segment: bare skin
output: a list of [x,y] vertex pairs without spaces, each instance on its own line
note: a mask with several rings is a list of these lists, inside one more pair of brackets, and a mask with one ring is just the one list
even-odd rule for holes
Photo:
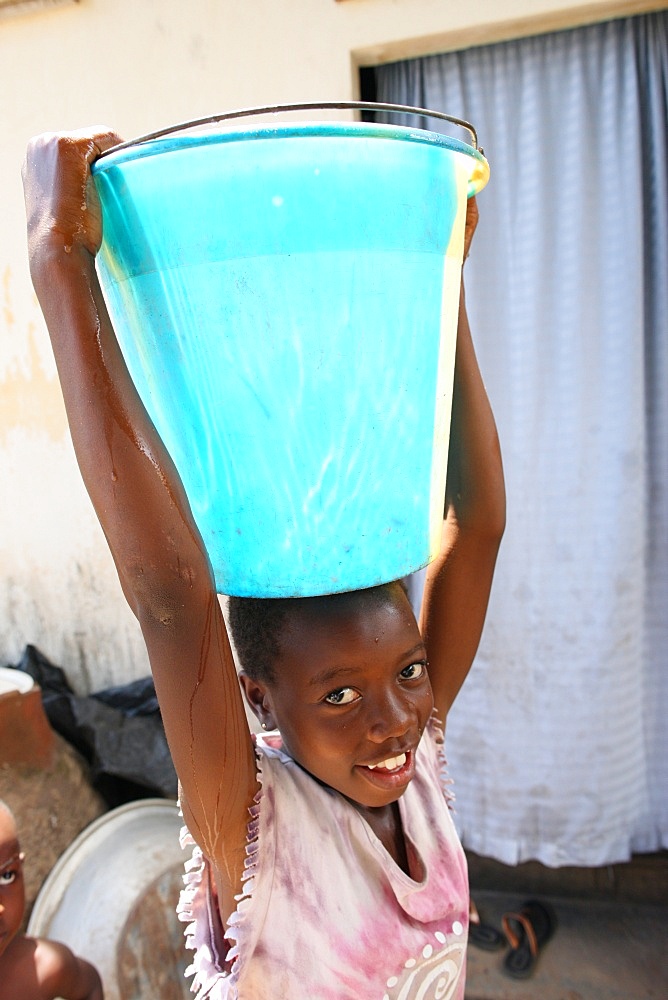
[[25,907],[25,889],[23,877],[23,862],[15,824],[11,815],[0,803],[0,980],[2,996],[16,1000],[103,1000],[103,990],[97,970],[88,962],[72,953],[70,949],[61,943],[25,935],[21,930]]
[[[189,828],[212,865],[216,879],[221,920],[225,926],[236,906],[234,896],[240,891],[249,807],[258,789],[255,757],[233,660],[209,562],[178,475],[137,396],[116,341],[97,280],[93,259],[101,240],[99,206],[89,180],[89,163],[121,138],[103,128],[67,135],[50,134],[33,139],[27,151],[24,174],[31,273],[52,341],[79,467],[113,555],[125,595],[143,630],[171,751],[182,788],[182,805]],[[317,778],[340,791],[363,813],[398,864],[405,866],[405,851],[396,803],[410,779],[411,758],[433,705],[444,720],[471,664],[480,638],[505,517],[503,474],[496,429],[476,361],[462,295],[459,322],[449,480],[455,486],[446,499],[442,554],[429,571],[421,633],[400,587],[389,587],[383,600],[372,605],[324,603],[316,616],[306,610],[284,631],[273,683],[262,684],[242,675],[243,690],[261,722],[278,726],[294,758]],[[476,223],[477,210],[472,202],[467,219],[467,249]],[[371,768],[406,752],[406,760],[399,768]]]

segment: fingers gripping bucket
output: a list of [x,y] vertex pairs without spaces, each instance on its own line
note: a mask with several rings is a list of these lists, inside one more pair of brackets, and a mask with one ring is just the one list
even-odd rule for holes
[[421,129],[356,122],[262,125],[244,131],[218,125],[197,133],[180,131],[198,122],[117,147],[96,161],[92,170],[102,206],[104,239],[97,261],[103,291],[132,379],[179,472],[213,567],[218,592],[243,596],[310,596],[366,587],[400,577],[428,563],[438,549],[442,521],[466,199],[487,182],[488,164],[474,145]]

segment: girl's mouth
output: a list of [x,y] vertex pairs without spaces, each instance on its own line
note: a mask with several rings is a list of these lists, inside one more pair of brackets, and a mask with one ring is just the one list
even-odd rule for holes
[[358,765],[358,770],[363,774],[365,778],[377,787],[388,789],[405,786],[412,779],[414,772],[414,751],[410,750],[388,758],[375,764],[363,765]]
[[394,771],[404,766],[406,762],[407,757],[406,753],[401,753],[400,755],[390,758],[376,764],[365,765],[370,769],[374,770],[377,768],[388,771]]

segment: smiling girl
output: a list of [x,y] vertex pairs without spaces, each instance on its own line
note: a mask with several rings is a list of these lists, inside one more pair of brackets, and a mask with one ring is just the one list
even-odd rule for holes
[[[178,475],[129,378],[97,281],[94,258],[101,241],[100,210],[88,175],[91,162],[121,138],[103,129],[66,135],[48,134],[30,142],[24,168],[31,273],[52,341],[79,466],[113,556],[125,596],[141,626],[181,790],[181,809],[195,848],[180,906],[195,953],[193,990],[212,1000],[391,1000],[463,998],[468,902],[466,864],[447,808],[441,726],[470,667],[480,639],[505,515],[503,475],[495,424],[478,369],[461,292],[451,440],[442,550],[428,571],[420,629],[401,583],[327,597],[277,600],[230,599],[230,629],[241,666],[240,685],[208,558]],[[254,739],[247,724],[241,689],[265,732]],[[478,218],[474,200],[467,214],[466,253]]]

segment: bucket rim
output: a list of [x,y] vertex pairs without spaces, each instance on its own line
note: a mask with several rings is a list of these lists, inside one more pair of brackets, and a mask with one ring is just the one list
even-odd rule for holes
[[353,140],[373,138],[407,142],[430,146],[462,154],[472,159],[468,196],[476,194],[487,184],[490,171],[488,161],[481,150],[460,139],[430,130],[410,126],[371,122],[315,121],[303,122],[261,124],[253,127],[237,128],[208,127],[205,131],[164,135],[159,137],[130,141],[108,150],[92,164],[91,173],[95,175],[130,162],[169,153],[175,153],[195,148],[229,143],[304,138],[348,138]]
[[270,114],[274,115],[298,111],[340,110],[388,112],[428,118],[435,118],[461,128],[470,133],[472,146],[483,151],[479,145],[477,131],[470,121],[440,111],[395,103],[355,101],[319,101],[315,102],[283,104],[249,107],[184,121],[120,143],[102,152],[101,157],[125,147],[134,146],[165,136],[197,127],[231,121],[235,119]]

